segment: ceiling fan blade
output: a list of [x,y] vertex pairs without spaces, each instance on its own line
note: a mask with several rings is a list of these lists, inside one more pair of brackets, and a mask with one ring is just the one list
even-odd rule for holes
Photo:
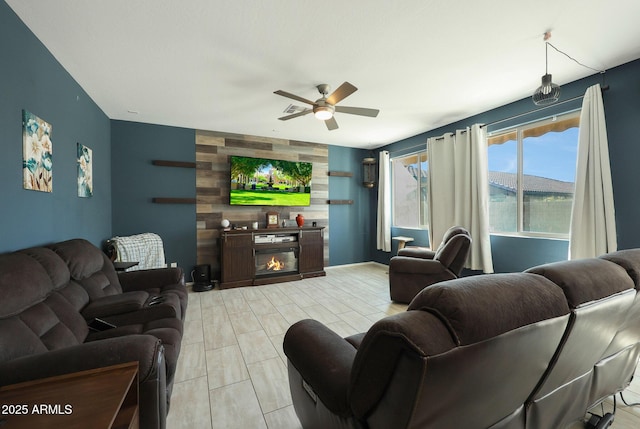
[[299,96],[280,90],[276,90],[278,91],[274,91],[274,94],[289,98],[305,103],[312,105],[316,104],[314,102]]
[[350,114],[357,115],[372,117],[377,117],[379,110],[377,109],[373,109],[357,107],[339,106],[335,106],[335,111],[338,112]]
[[338,125],[334,117],[332,115],[332,117],[324,121],[329,131],[330,130],[334,130],[338,128]]
[[357,91],[357,88],[348,82],[345,82],[337,88],[327,99],[327,103],[334,105],[350,95],[356,91]]
[[303,116],[312,112],[314,111],[311,109],[304,109],[306,110],[289,115],[278,118],[278,119],[283,121],[291,119],[298,117]]

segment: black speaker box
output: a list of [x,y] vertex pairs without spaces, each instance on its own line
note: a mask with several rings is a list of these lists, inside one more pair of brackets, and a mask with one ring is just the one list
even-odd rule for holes
[[195,292],[199,292],[208,291],[213,289],[213,285],[211,281],[211,268],[209,264],[205,264],[201,265],[196,265],[192,271],[193,289]]

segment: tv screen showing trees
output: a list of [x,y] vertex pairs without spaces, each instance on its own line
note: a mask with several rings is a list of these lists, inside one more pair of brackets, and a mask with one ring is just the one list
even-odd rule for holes
[[231,156],[230,205],[276,206],[310,206],[310,198],[312,171],[312,163],[235,156]]

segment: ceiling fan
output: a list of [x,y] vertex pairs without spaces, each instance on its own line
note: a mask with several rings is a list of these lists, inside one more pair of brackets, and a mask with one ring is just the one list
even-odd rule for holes
[[305,98],[280,90],[274,91],[274,94],[280,95],[289,98],[311,105],[313,108],[306,108],[300,112],[278,118],[283,121],[306,115],[313,112],[316,118],[324,121],[329,130],[334,130],[339,127],[333,115],[337,112],[371,117],[375,117],[379,114],[379,109],[373,109],[357,107],[336,106],[336,104],[356,91],[358,89],[348,82],[343,82],[329,97],[330,86],[327,84],[316,85],[321,97],[314,102]]

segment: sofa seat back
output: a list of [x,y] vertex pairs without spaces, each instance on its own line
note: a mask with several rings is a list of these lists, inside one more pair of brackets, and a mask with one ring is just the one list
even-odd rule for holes
[[[524,404],[545,373],[546,365],[554,355],[569,320],[569,309],[561,290],[549,280],[537,275],[520,273],[465,278],[439,283],[423,290],[412,301],[407,312],[388,317],[376,323],[365,335],[355,357],[351,374],[350,403],[355,416],[371,428],[403,427],[408,428],[435,427],[524,427]],[[463,413],[457,411],[462,403],[465,409]]]
[[615,263],[624,269],[632,280],[636,291],[635,298],[622,323],[619,327],[614,338],[595,367],[590,402],[597,403],[613,392],[625,390],[629,383],[640,356],[640,249],[627,249],[603,255],[599,258]]
[[[581,419],[587,409],[594,405],[591,399],[595,368],[606,352],[623,323],[636,295],[633,282],[624,269],[614,263],[601,259],[593,258],[552,263],[532,268],[526,272],[540,274],[556,283],[563,292],[571,309],[571,318],[557,353],[550,365],[543,381],[529,401],[527,415],[527,427],[545,429],[552,427],[563,427],[572,422]],[[620,374],[611,374],[612,377],[619,378]]]
[[121,294],[123,291],[113,264],[101,250],[89,242],[83,239],[74,239],[54,244],[49,246],[67,265],[72,279],[80,284],[87,292],[91,301],[107,296]]
[[101,318],[117,325],[138,323],[150,320],[172,317],[184,319],[187,302],[187,295],[181,268],[150,270],[142,270],[122,274],[122,282],[111,261],[104,252],[85,239],[73,239],[48,246],[68,265],[71,281],[84,289],[89,297],[89,303],[81,309],[85,319]]
[[67,292],[69,296],[74,297],[67,289],[69,274],[64,263],[50,250],[40,248],[0,255],[0,294],[2,301],[0,308],[0,363],[30,355],[68,347],[82,343],[88,335],[88,328],[84,319],[65,296],[60,292]]
[[472,240],[469,232],[464,228],[457,226],[449,229],[446,233],[442,242],[436,250],[433,259],[439,261],[457,277],[459,276],[467,261],[470,252],[470,248]]

